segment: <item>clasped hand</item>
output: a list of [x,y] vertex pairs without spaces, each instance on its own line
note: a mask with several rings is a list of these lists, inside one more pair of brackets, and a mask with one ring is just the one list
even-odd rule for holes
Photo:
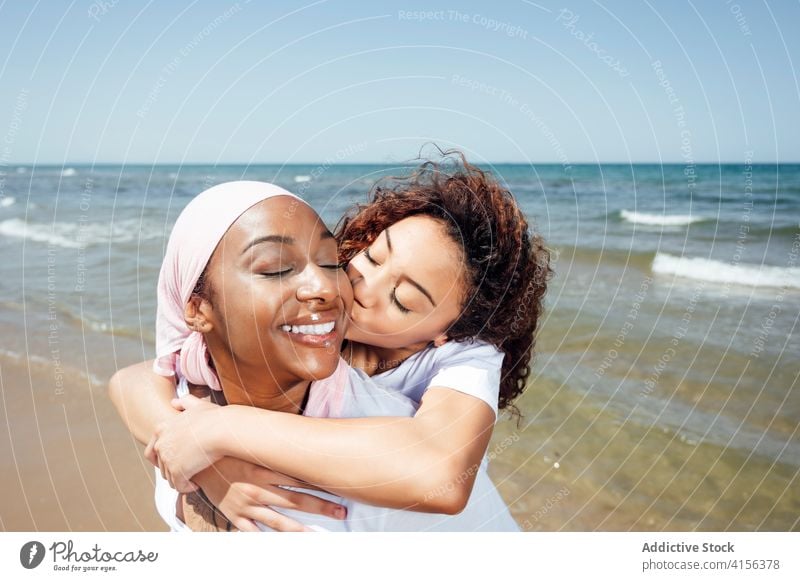
[[172,400],[172,406],[183,412],[159,425],[145,450],[145,457],[159,469],[163,477],[177,490],[184,493],[196,491],[199,487],[190,480],[198,473],[222,458],[222,454],[214,452],[210,435],[213,429],[220,426],[222,407],[199,399],[189,394],[182,398]]

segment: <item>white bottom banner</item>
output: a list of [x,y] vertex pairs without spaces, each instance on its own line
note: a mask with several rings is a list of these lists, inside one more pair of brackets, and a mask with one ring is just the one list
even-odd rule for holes
[[200,579],[242,577],[296,579],[430,579],[440,575],[448,579],[463,577],[468,580],[505,578],[522,579],[584,578],[601,579],[734,579],[800,580],[800,533],[525,533],[503,534],[454,533],[402,534],[207,534],[185,535],[165,533],[0,533],[0,573],[3,579],[82,578],[108,579],[181,578],[190,575]]

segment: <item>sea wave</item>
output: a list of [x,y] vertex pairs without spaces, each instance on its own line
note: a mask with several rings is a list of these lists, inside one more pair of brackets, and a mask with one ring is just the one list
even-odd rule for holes
[[652,268],[653,272],[712,282],[761,287],[783,287],[800,289],[800,267],[783,267],[749,264],[734,264],[708,259],[696,257],[680,257],[658,252],[653,261]]
[[66,248],[80,248],[81,244],[58,233],[54,226],[36,225],[29,224],[23,220],[15,218],[0,222],[0,235],[15,238],[21,238],[31,240],[35,242],[42,242]]
[[109,321],[102,321],[85,314],[81,315],[66,305],[62,305],[56,307],[59,314],[63,316],[66,321],[78,328],[82,329],[84,333],[88,331],[125,338],[132,338],[141,341],[143,338],[147,340],[154,340],[155,336],[137,326],[127,326],[117,322],[113,324]]
[[551,250],[554,254],[554,259],[567,268],[575,261],[593,265],[601,263],[607,263],[625,267],[636,268],[646,271],[650,270],[655,253],[651,251],[643,251],[623,250],[599,246],[582,246],[560,245],[551,247]]
[[16,362],[22,362],[27,361],[30,363],[43,366],[52,364],[52,360],[36,355],[30,354],[26,354],[10,350],[4,348],[0,348],[0,358],[4,358]]
[[311,181],[311,176],[307,175],[298,175],[294,176],[294,182],[297,183],[306,183]]
[[[52,369],[54,366],[54,359],[30,353],[22,353],[2,348],[0,348],[0,360],[5,359],[18,364],[22,363],[26,363],[29,368],[44,369]],[[73,377],[77,377],[87,381],[92,385],[98,387],[103,387],[107,385],[107,381],[105,381],[93,373],[89,373],[70,367],[61,367],[61,371],[66,375]]]
[[[765,224],[752,224],[745,230],[739,230],[742,234],[763,236],[768,238],[773,237],[778,237],[782,236],[789,237],[793,237],[800,233],[800,222],[789,225]],[[741,229],[741,224],[738,225]]]
[[0,198],[0,207],[8,207],[14,204],[15,202],[15,198],[10,196],[7,196]]
[[163,229],[153,225],[142,224],[140,220],[130,219],[115,221],[111,225],[98,223],[76,222],[56,222],[49,224],[30,223],[18,218],[14,218],[0,222],[0,235],[15,238],[20,238],[66,248],[82,248],[92,245],[130,242],[161,237],[165,234]]
[[622,219],[629,222],[646,225],[669,226],[682,226],[708,219],[702,216],[682,215],[675,215],[653,214],[631,211],[622,209],[619,214]]
[[66,168],[61,171],[61,177],[73,177],[73,176],[77,175],[77,171],[73,168]]

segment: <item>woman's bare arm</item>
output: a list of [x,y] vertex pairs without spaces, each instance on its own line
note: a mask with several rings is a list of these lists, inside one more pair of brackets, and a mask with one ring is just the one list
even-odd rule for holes
[[139,442],[146,445],[152,437],[158,425],[180,413],[169,404],[176,395],[174,379],[160,376],[152,372],[152,361],[145,361],[119,370],[112,377],[109,383],[109,395],[125,425]]
[[[230,419],[213,427],[220,441],[214,444],[220,456],[233,456],[317,485],[336,494],[375,505],[452,514],[463,509],[471,492],[478,466],[488,445],[494,423],[494,413],[484,402],[450,389],[431,388],[427,392],[415,418],[365,418],[342,420],[317,419],[239,406],[226,406]],[[119,370],[112,378],[109,389],[111,397],[126,425],[140,442],[149,442],[159,425],[180,414],[169,403],[175,395],[174,382],[153,372],[150,361]],[[213,450],[206,450],[196,455],[205,459]],[[241,421],[235,416],[242,413]]]
[[411,508],[417,511],[453,514],[460,512],[468,501],[478,468],[489,442],[495,419],[494,412],[481,400],[451,389],[434,387],[427,390],[415,417],[375,417],[351,419],[329,419],[311,418],[241,406],[214,407],[195,403],[189,398],[184,398],[189,410],[160,427],[150,449],[159,459],[166,476],[181,489],[195,473],[209,462],[224,456],[237,457],[317,485],[336,494],[371,504],[395,508]]

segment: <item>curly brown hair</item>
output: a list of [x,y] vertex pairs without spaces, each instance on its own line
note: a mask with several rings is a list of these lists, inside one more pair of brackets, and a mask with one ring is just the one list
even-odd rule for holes
[[462,152],[451,150],[442,153],[441,161],[426,161],[408,176],[383,178],[371,190],[368,203],[357,205],[341,219],[336,229],[340,261],[346,262],[372,243],[386,228],[405,218],[421,215],[432,217],[443,224],[447,233],[462,251],[467,289],[463,289],[461,314],[446,332],[451,341],[467,341],[480,339],[495,346],[504,353],[498,406],[520,417],[520,412],[512,403],[524,390],[530,373],[536,332],[543,310],[543,299],[551,273],[550,254],[541,236],[530,231],[527,220],[511,193],[490,174],[467,162]]

